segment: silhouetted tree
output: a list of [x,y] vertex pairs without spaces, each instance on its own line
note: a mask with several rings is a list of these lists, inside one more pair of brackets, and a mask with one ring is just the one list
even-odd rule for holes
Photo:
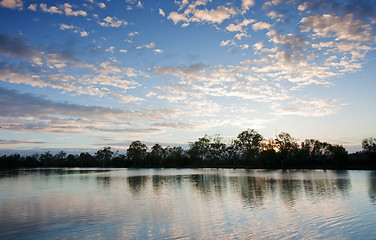
[[91,167],[95,167],[97,166],[95,160],[95,159],[90,153],[86,152],[87,153],[81,153],[78,158],[78,159],[80,166]]
[[205,159],[206,161],[208,150],[209,152],[210,141],[211,141],[209,136],[207,135],[206,135],[203,137],[198,139],[198,141],[196,141],[193,143],[189,143],[190,148],[188,151],[188,153],[190,157],[191,162],[197,165],[204,163]]
[[163,161],[165,157],[165,151],[161,145],[157,143],[151,149],[150,155],[149,153],[148,155],[149,161],[149,165],[153,166],[154,167],[162,167],[163,165]]
[[66,161],[66,156],[67,154],[63,151],[61,151],[57,153],[54,156],[54,160],[55,164],[53,165],[60,167],[65,167],[67,166]]
[[208,161],[209,161],[212,166],[218,166],[222,165],[226,156],[225,152],[226,150],[226,144],[222,143],[222,137],[218,134],[215,135],[210,139],[209,148],[207,156]]
[[376,138],[367,138],[362,141],[362,147],[364,152],[376,152]]
[[256,157],[257,157],[261,150],[263,138],[261,134],[259,134],[256,130],[252,129],[248,129],[248,130],[242,132],[237,136],[237,140],[235,140],[235,144],[238,149],[242,152],[242,157],[245,161],[248,164],[255,161]]
[[40,155],[39,160],[40,161],[42,166],[45,167],[49,167],[53,166],[54,156],[49,152],[51,151],[49,151],[45,152],[46,153]]
[[104,147],[104,149],[102,150],[98,150],[95,154],[95,158],[98,164],[98,166],[105,167],[107,163],[110,163],[114,154],[115,153],[111,151],[111,147]]
[[147,146],[139,141],[136,141],[132,142],[127,150],[127,159],[133,163],[133,166],[144,166],[144,159],[146,154],[147,148]]
[[70,167],[81,167],[80,163],[78,161],[78,156],[76,155],[70,154],[66,157],[65,166]]
[[336,168],[344,168],[347,164],[348,158],[348,154],[345,148],[341,145],[330,145],[328,146],[329,154],[329,164]]
[[165,158],[164,162],[166,167],[184,167],[188,166],[188,165],[193,162],[189,162],[189,158],[187,152],[181,147],[167,147],[164,149],[165,153]]
[[367,138],[362,141],[363,155],[364,153],[367,163],[368,166],[369,164],[372,168],[376,168],[376,138]]
[[301,146],[298,157],[300,160],[301,158],[302,166],[308,166],[312,167],[326,164],[326,159],[329,154],[329,146],[331,145],[325,142],[320,142],[319,140],[311,139],[306,139],[305,141],[301,143]]
[[275,140],[277,146],[279,151],[278,153],[280,161],[281,161],[281,168],[283,169],[287,168],[288,164],[292,158],[293,158],[295,153],[298,148],[298,143],[297,145],[296,141],[289,133],[281,132],[282,133],[278,134]]
[[263,149],[260,153],[260,161],[262,165],[259,167],[268,169],[273,168],[277,168],[280,167],[276,165],[277,155],[275,149],[277,149],[276,143],[275,143],[274,139],[267,139],[263,144]]

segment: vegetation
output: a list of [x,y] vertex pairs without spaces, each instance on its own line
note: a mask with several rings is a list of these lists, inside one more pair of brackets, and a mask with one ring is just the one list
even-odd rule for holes
[[23,156],[19,154],[5,155],[0,158],[0,168],[41,167],[150,167],[154,168],[171,167],[231,167],[277,169],[305,168],[310,169],[376,169],[376,138],[364,139],[362,143],[363,151],[349,155],[343,145],[334,145],[314,139],[308,139],[300,143],[288,133],[282,132],[273,139],[266,139],[254,129],[249,129],[238,134],[237,138],[228,144],[223,143],[221,135],[210,136],[206,135],[194,142],[189,143],[189,149],[186,150],[180,147],[163,147],[157,143],[149,149],[144,143],[137,141],[131,143],[124,155],[112,151],[110,147],[105,147],[92,155],[88,152],[78,155],[68,154],[62,151],[54,155],[48,152],[39,155]]

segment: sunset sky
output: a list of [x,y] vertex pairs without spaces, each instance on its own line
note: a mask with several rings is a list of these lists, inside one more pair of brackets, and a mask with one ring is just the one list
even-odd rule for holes
[[251,0],[228,1],[120,0],[52,1],[0,0],[0,154],[19,152],[35,152],[63,150],[69,152],[95,151],[107,145],[123,152],[132,141],[139,140],[150,146],[157,142],[164,146],[183,146],[205,135],[220,134],[226,144],[244,129],[253,128],[267,138],[273,138],[278,132],[287,132],[300,141],[312,138],[343,145],[351,152],[361,150],[361,139],[376,136],[376,0],[335,1],[273,0],[269,1]]

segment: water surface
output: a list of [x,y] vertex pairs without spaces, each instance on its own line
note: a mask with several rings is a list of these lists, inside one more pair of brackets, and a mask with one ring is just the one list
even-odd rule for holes
[[0,239],[65,239],[69,238],[102,239],[301,239],[374,239],[376,235],[376,171],[339,171],[301,170],[283,171],[215,169],[76,169],[42,169],[7,171],[0,172]]

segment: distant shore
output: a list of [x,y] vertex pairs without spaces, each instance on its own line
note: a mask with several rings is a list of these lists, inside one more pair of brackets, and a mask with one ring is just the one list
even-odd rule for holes
[[233,168],[256,169],[337,169],[360,170],[376,170],[376,138],[365,138],[362,143],[363,151],[349,154],[342,145],[328,143],[313,139],[308,139],[299,143],[289,134],[283,132],[277,135],[275,139],[266,139],[253,129],[249,129],[240,133],[236,139],[227,144],[223,143],[220,135],[210,136],[206,135],[194,142],[189,143],[189,150],[178,147],[163,146],[156,144],[150,148],[140,141],[133,141],[124,154],[112,151],[110,147],[104,147],[93,155],[87,152],[83,152],[79,154],[71,154],[61,151],[53,155],[49,152],[24,156],[17,153],[0,156],[0,168],[4,169],[15,168],[58,167],[100,167],[123,168],[184,168],[188,167],[199,168]]

